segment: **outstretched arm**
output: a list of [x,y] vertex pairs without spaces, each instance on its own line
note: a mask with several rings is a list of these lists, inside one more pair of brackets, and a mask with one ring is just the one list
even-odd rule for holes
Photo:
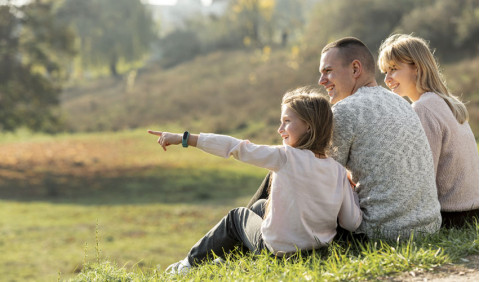
[[[177,145],[182,143],[182,138],[183,134],[157,131],[148,130],[148,134],[149,133],[153,135],[159,136],[157,142],[162,146],[165,151],[167,150],[166,147],[170,145]],[[188,145],[196,147],[197,146],[198,136],[197,134],[190,134],[188,140]]]
[[[194,146],[206,152],[220,157],[227,158],[231,156],[238,160],[271,170],[276,171],[286,163],[286,156],[285,147],[279,146],[257,145],[252,143],[247,140],[241,140],[227,135],[209,134],[203,133],[199,135],[193,134],[188,138],[188,145]],[[182,134],[156,131],[149,130],[148,132],[159,137],[157,142],[166,150],[166,147],[170,145],[177,145],[182,143]]]

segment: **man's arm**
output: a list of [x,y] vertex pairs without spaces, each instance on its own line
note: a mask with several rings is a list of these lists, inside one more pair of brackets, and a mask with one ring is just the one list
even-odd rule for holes
[[350,150],[355,136],[354,129],[354,122],[355,118],[351,116],[347,108],[345,108],[349,105],[340,105],[332,107],[334,119],[334,127],[333,132],[331,154],[332,158],[339,162],[342,166],[346,167],[349,159]]

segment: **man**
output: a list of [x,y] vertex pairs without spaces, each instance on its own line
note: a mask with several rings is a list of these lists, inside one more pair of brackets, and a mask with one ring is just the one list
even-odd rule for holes
[[[322,51],[319,70],[321,74],[319,84],[325,87],[333,105],[334,123],[334,130],[331,156],[350,171],[359,197],[360,206],[364,214],[362,223],[355,233],[364,233],[371,238],[408,238],[412,232],[421,234],[437,232],[441,225],[440,206],[437,196],[432,155],[419,119],[408,103],[401,97],[377,85],[375,78],[375,65],[373,55],[361,41],[355,38],[347,37],[328,44]],[[266,197],[267,178],[249,204],[253,204],[258,198]]]

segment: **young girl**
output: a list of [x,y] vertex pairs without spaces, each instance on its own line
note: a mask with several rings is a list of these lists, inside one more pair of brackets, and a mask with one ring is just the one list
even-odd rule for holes
[[476,142],[472,131],[467,121],[468,113],[464,104],[456,97],[450,93],[439,71],[436,61],[427,44],[423,39],[409,35],[396,34],[391,36],[384,41],[380,47],[378,63],[380,69],[385,75],[385,84],[394,92],[402,96],[408,96],[413,102],[412,106],[420,118],[432,150],[439,201],[441,205],[442,225],[448,227],[454,226],[459,227],[468,221],[478,218],[479,196],[479,157]]
[[356,195],[352,190],[344,168],[327,155],[333,128],[333,118],[329,102],[312,90],[302,88],[285,94],[282,102],[281,123],[278,132],[283,140],[283,146],[256,145],[246,140],[240,140],[229,136],[210,134],[193,135],[186,132],[181,134],[153,131],[147,132],[159,136],[158,143],[166,150],[169,145],[195,146],[204,151],[225,158],[232,156],[238,160],[271,170],[272,176],[270,195],[266,203],[259,201],[251,209],[237,208],[230,211],[224,218],[193,246],[185,259],[169,266],[166,270],[172,273],[183,273],[207,260],[214,253],[220,257],[238,247],[245,248],[254,253],[260,253],[264,248],[278,256],[288,255],[300,251],[312,250],[326,245],[331,242],[336,233],[337,221],[345,229],[353,231],[361,224],[362,216]]

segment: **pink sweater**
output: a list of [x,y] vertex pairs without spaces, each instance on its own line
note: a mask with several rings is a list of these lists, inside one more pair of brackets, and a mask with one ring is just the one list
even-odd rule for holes
[[441,210],[447,212],[466,211],[479,208],[479,154],[474,136],[468,122],[461,124],[456,120],[452,112],[444,100],[436,94],[431,92],[428,92],[421,95],[420,99],[411,105],[420,118],[432,151],[436,176],[436,181]]
[[351,231],[355,231],[362,221],[362,213],[358,204],[358,199],[352,189],[347,178],[345,169],[338,163],[331,158],[319,159],[309,150],[302,150],[287,146],[277,146],[257,145],[245,140],[240,140],[229,136],[201,133],[196,146],[208,153],[227,158],[231,156],[244,162],[268,169],[273,171],[271,191],[271,208],[262,224],[261,230],[265,243],[271,252],[278,254],[294,252],[298,249],[305,250],[315,249],[330,242],[336,234],[337,220],[342,227]]

